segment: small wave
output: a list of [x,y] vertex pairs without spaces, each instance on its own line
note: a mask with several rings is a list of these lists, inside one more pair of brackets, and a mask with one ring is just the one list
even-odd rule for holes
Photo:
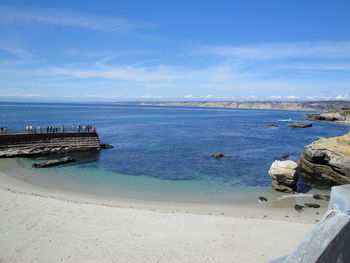
[[305,197],[311,197],[314,195],[310,194],[292,194],[288,195],[285,195],[276,199],[280,200],[288,198],[292,198]]
[[282,119],[277,121],[281,122],[290,122],[294,120],[291,119]]

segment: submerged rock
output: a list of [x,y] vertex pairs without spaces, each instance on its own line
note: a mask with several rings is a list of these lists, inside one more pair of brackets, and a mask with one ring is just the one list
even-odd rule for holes
[[224,157],[224,154],[220,153],[216,153],[212,155],[211,158],[218,159]]
[[314,199],[319,200],[324,200],[329,201],[330,200],[330,196],[329,195],[325,195],[315,194],[313,196]]
[[305,146],[302,154],[299,158],[298,163],[299,163],[298,168],[301,176],[306,180],[316,184],[329,186],[346,184],[350,184],[350,133],[342,136],[329,138],[327,139],[323,138],[313,142],[309,145]]
[[100,144],[101,149],[108,149],[115,148],[111,145],[107,144]]
[[289,160],[285,161],[281,161],[275,160],[272,164],[269,171],[269,175],[272,177],[272,185],[275,190],[282,192],[286,192],[290,193],[295,191],[296,189],[297,177],[296,169],[298,164],[294,162]]
[[259,200],[262,202],[266,202],[269,200],[265,197],[261,196],[259,196]]
[[289,158],[289,154],[285,154],[281,156],[282,159],[286,159]]
[[314,208],[318,208],[321,206],[319,204],[311,203],[305,203],[305,205],[304,203],[305,207]]
[[265,127],[278,127],[278,125],[273,123],[271,124],[262,125]]
[[288,124],[288,127],[297,128],[303,128],[312,127],[312,124],[310,123],[299,122],[296,122]]
[[303,211],[304,211],[304,206],[296,204],[294,207],[296,211],[300,212],[299,213]]
[[39,163],[34,163],[32,166],[32,167],[37,168],[44,168],[51,167],[59,165],[68,163],[76,161],[73,158],[69,157],[64,157],[59,159],[48,161],[43,163],[37,164]]

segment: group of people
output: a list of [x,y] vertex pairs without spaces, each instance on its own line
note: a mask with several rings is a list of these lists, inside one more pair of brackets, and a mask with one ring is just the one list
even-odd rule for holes
[[[95,126],[87,125],[84,126],[80,125],[76,126],[71,126],[71,129],[67,128],[67,130],[64,125],[58,126],[51,126],[41,127],[40,125],[36,126],[30,125],[25,126],[26,133],[30,134],[35,133],[54,133],[75,132],[96,132],[96,128]],[[0,127],[0,134],[14,134],[23,133],[23,129],[10,129],[6,127]]]
[[0,127],[0,134],[6,134],[7,132],[7,128],[5,127]]
[[67,130],[64,125],[58,126],[47,126],[45,130],[43,130],[39,124],[37,127],[33,127],[32,125],[27,125],[26,128],[27,133],[41,133],[45,131],[46,129],[46,133],[54,133],[63,132],[61,133],[68,132],[96,132],[96,128],[97,127],[88,125],[86,126],[82,126],[80,125],[71,127],[71,131]]
[[86,125],[88,126],[84,126],[78,125],[80,126],[72,126],[72,131],[83,132],[96,132],[96,127],[94,126]]

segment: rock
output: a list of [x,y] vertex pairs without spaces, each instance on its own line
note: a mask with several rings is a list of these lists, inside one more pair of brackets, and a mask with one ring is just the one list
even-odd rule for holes
[[266,202],[269,200],[265,197],[261,196],[259,196],[259,200],[262,202],[266,201],[264,202]]
[[330,200],[330,196],[329,195],[325,195],[315,194],[313,196],[314,199],[319,200],[324,200],[329,201]]
[[101,149],[108,149],[115,148],[111,145],[107,144],[100,144]]
[[303,152],[299,158],[298,163],[298,169],[301,176],[307,181],[324,186],[330,186],[346,184],[350,184],[350,133],[342,136],[329,138],[323,138],[313,142],[309,145],[305,146]]
[[329,112],[325,113],[321,113],[311,114],[307,114],[307,118],[308,120],[319,121],[326,121],[330,122],[339,121],[344,121],[346,120],[346,116],[342,116],[341,113],[337,112]]
[[37,164],[39,163],[34,163],[32,166],[32,167],[37,168],[44,168],[51,167],[59,165],[68,163],[76,161],[73,158],[69,157],[64,157],[59,159],[48,161],[43,163]]
[[319,204],[311,203],[305,203],[305,205],[304,203],[305,207],[314,208],[318,208],[321,206]]
[[287,154],[285,154],[281,156],[282,159],[286,159],[290,156]]
[[278,125],[273,123],[274,124],[268,124],[262,126],[264,127],[278,127]]
[[224,157],[224,154],[220,153],[216,153],[212,155],[211,158],[219,159],[220,158]]
[[283,192],[288,192],[290,193],[295,191],[296,187],[297,179],[297,175],[296,171],[297,165],[298,164],[293,161],[288,160],[286,161],[281,161],[276,160],[272,164],[269,171],[269,175],[272,177],[272,185],[275,190]]
[[296,122],[288,124],[288,127],[297,128],[303,128],[312,127],[312,124],[311,123]]
[[303,209],[304,207],[304,206],[296,204],[294,207],[296,211],[300,212],[299,213],[305,210]]

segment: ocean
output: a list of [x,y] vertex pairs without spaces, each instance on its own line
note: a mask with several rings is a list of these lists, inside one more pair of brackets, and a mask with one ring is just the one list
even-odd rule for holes
[[[90,104],[0,103],[0,126],[11,128],[23,128],[28,125],[44,127],[54,125],[64,125],[68,130],[71,126],[84,125],[96,126],[101,142],[113,145],[113,149],[103,150],[99,152],[77,153],[72,154],[79,162],[52,168],[36,169],[31,167],[32,163],[48,158],[17,158],[17,164],[27,172],[22,175],[27,180],[46,187],[110,197],[119,197],[144,200],[218,203],[228,204],[249,201],[254,196],[271,192],[271,178],[267,175],[271,163],[287,153],[290,160],[297,160],[304,146],[321,137],[329,137],[342,135],[349,131],[349,126],[331,123],[314,122],[312,128],[294,129],[286,126],[292,121],[303,121],[308,112],[294,111],[264,110],[155,106],[103,104]],[[228,157],[216,160],[209,157],[217,151]],[[279,127],[263,127],[274,122]]]

